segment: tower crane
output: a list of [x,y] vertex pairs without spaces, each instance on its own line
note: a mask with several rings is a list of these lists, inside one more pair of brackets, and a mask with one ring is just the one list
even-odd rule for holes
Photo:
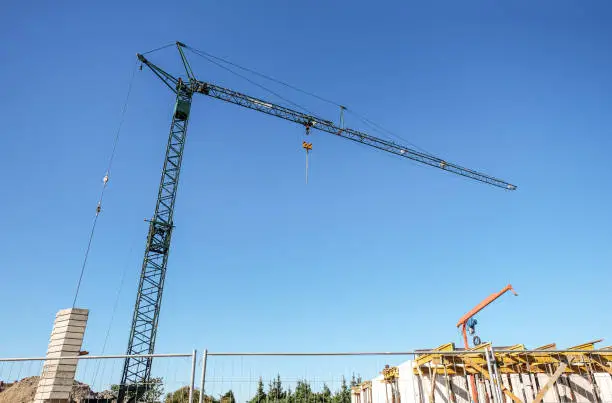
[[186,78],[176,77],[151,62],[141,54],[137,54],[138,60],[158,77],[176,96],[155,211],[150,221],[145,251],[127,350],[129,357],[125,359],[119,393],[119,402],[123,402],[128,392],[133,396],[144,391],[142,387],[150,380],[152,357],[137,357],[141,355],[153,354],[172,233],[174,226],[173,215],[192,101],[194,94],[200,94],[290,121],[305,127],[307,134],[312,129],[328,133],[446,171],[494,186],[509,190],[515,190],[516,186],[497,178],[451,163],[439,158],[363,132],[338,125],[327,119],[298,111],[207,82],[198,80],[194,74],[184,51],[191,48],[180,42],[175,42],[186,74]]

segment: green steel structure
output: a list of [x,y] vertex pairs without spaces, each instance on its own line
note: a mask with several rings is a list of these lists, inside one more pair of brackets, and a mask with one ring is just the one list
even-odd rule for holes
[[[127,355],[153,354],[156,337],[161,303],[173,226],[173,216],[191,105],[193,93],[188,84],[174,77],[153,65],[148,64],[140,54],[139,59],[153,70],[156,75],[176,94],[176,99],[154,215],[150,221],[145,252],[133,316],[127,351]],[[134,400],[147,390],[146,386],[150,377],[152,358],[132,357],[125,359],[122,378],[119,391],[118,401],[123,402],[128,395]],[[179,50],[184,58],[180,45]]]
[[[153,354],[173,226],[173,214],[193,94],[197,93],[281,118],[304,126],[308,132],[313,129],[325,132],[456,174],[494,186],[515,191],[516,186],[502,180],[446,161],[439,158],[387,140],[378,138],[363,132],[336,125],[332,121],[298,111],[196,79],[183,50],[190,48],[178,41],[176,45],[186,72],[186,80],[172,76],[140,54],[136,55],[141,63],[149,68],[176,96],[176,100],[166,152],[155,212],[150,222],[145,252],[127,351],[127,355]],[[152,359],[147,357],[131,357],[125,359],[118,397],[118,402],[135,401],[146,391],[146,385],[150,378]]]

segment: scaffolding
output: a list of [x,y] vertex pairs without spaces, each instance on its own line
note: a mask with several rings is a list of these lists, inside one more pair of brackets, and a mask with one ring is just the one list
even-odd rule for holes
[[[432,350],[416,350],[413,359],[395,367],[386,366],[375,380],[364,383],[353,389],[353,403],[386,403],[435,402],[456,403],[473,402],[476,395],[479,403],[503,403],[507,402],[524,403],[561,402],[612,402],[612,347],[595,348],[600,339],[561,350],[554,344],[548,344],[528,351],[523,344],[499,347],[486,343],[468,349],[456,348],[453,343],[444,344]],[[372,382],[380,384],[385,390],[380,389],[372,394]],[[475,380],[475,392],[467,379],[472,375]],[[364,391],[370,394],[365,398]]]

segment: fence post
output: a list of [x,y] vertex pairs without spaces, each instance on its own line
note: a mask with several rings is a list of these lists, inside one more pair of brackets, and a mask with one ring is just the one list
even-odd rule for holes
[[192,353],[192,364],[190,380],[189,391],[189,398],[188,403],[193,403],[193,397],[195,378],[195,373],[197,357],[197,350],[194,349]]
[[199,399],[198,403],[203,403],[204,398],[205,384],[206,371],[207,361],[207,357],[208,353],[207,349],[205,349],[203,355],[202,369],[200,387],[200,392]]

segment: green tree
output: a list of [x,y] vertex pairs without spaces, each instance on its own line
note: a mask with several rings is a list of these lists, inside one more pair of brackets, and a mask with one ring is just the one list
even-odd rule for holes
[[289,387],[286,392],[284,400],[285,403],[290,403],[295,400],[293,396],[293,393],[290,387]]
[[[166,394],[165,398],[164,403],[183,403],[188,402],[189,392],[189,387],[185,386],[173,392]],[[204,395],[203,401],[207,403],[219,403],[219,401],[213,397],[208,395]],[[199,401],[200,391],[195,389],[193,393],[193,401],[195,402]]]
[[[189,387],[185,386],[173,392],[169,392],[166,396],[164,402],[167,403],[178,403],[182,401],[188,401],[189,391]],[[197,398],[199,399],[199,390],[198,392],[197,390],[198,394]]]
[[[203,401],[206,403],[219,403],[219,401],[212,396],[208,395],[204,395]],[[199,402],[199,391],[196,392],[198,393],[197,396]],[[194,396],[196,396],[195,393],[194,391]]]
[[313,396],[312,390],[310,384],[304,380],[298,380],[295,391],[293,397],[295,403],[305,403],[311,401]]
[[319,395],[319,399],[316,399],[322,403],[331,403],[332,401],[332,393],[330,389],[327,384],[324,384],[322,390]]
[[232,390],[230,390],[223,395],[222,395],[220,399],[220,403],[236,403],[235,397]]
[[269,384],[268,398],[269,402],[279,402],[285,398],[285,393],[283,390],[280,375],[276,375],[278,376],[272,381]]
[[332,403],[351,403],[351,392],[350,388],[347,383],[345,378],[343,376],[340,390],[332,397]]
[[267,398],[267,396],[264,390],[264,387],[262,378],[260,376],[258,383],[258,385],[256,395],[247,403],[262,403],[266,402]]
[[[138,391],[140,396],[139,400],[155,403],[161,402],[161,398],[164,392],[163,381],[164,380],[160,377],[150,379],[150,380],[146,388],[145,387],[139,388],[126,392],[126,401],[130,400],[130,399],[135,397]],[[120,386],[116,384],[111,385],[111,390],[117,397],[119,390]],[[144,393],[141,391],[145,390]]]

